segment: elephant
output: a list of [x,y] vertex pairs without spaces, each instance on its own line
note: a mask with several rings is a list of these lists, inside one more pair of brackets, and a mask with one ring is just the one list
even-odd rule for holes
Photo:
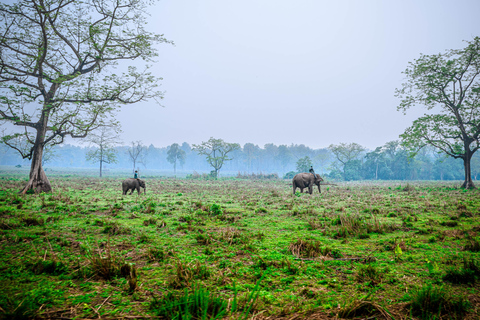
[[319,192],[321,193],[320,183],[323,181],[319,174],[305,173],[297,173],[299,174],[295,175],[292,182],[293,186],[293,194],[295,194],[297,186],[303,194],[303,188],[308,188],[309,193],[312,194],[314,185],[317,185],[318,187]]
[[130,195],[134,192],[135,188],[140,196],[140,187],[144,187],[144,194],[146,194],[146,189],[145,180],[130,178],[123,181],[122,184],[123,195],[127,195],[125,194],[130,190],[131,190]]

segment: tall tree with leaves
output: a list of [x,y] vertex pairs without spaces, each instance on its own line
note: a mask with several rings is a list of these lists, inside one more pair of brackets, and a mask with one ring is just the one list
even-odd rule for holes
[[99,176],[102,177],[103,165],[104,163],[108,164],[117,162],[117,151],[115,147],[119,142],[120,139],[118,133],[118,129],[106,127],[102,127],[96,131],[90,134],[87,139],[94,146],[94,149],[90,150],[86,153],[86,160],[92,162],[99,163]]
[[220,139],[214,139],[212,136],[207,142],[203,142],[199,145],[193,144],[192,150],[196,151],[200,155],[205,155],[207,158],[207,162],[213,167],[214,171],[215,178],[219,177],[218,176],[218,172],[226,161],[233,160],[227,155],[231,152],[235,150],[240,149],[240,145],[237,143],[228,143]]
[[[120,104],[129,104],[152,99],[162,99],[162,92],[157,90],[159,78],[154,77],[148,72],[148,65],[142,72],[131,66],[131,60],[152,62],[157,53],[155,44],[168,41],[162,36],[148,32],[145,27],[146,0],[94,0],[84,1],[62,0],[18,0],[12,4],[0,3],[0,119],[12,124],[12,134],[2,136],[2,142],[19,152],[23,158],[31,159],[30,178],[22,192],[32,189],[38,192],[48,192],[52,189],[41,163],[45,146],[63,143],[65,137],[83,138],[97,128],[114,122],[113,115]],[[123,74],[116,74],[113,69],[123,60],[126,64]],[[26,145],[16,144],[18,136],[23,136]],[[21,129],[14,130],[15,126]]]
[[[357,161],[366,149],[364,147],[356,143],[352,143],[348,144],[344,143],[341,143],[338,145],[331,144],[328,148],[332,153],[336,159],[341,168],[343,175],[344,180],[351,180],[353,171],[358,171],[358,163]],[[355,176],[359,176],[356,173]],[[348,170],[350,168],[353,170]]]
[[185,151],[180,148],[179,144],[175,143],[169,147],[169,148],[167,152],[168,155],[166,160],[174,165],[174,174],[176,178],[176,169],[177,161],[179,162],[182,167],[185,162],[186,155]]
[[305,156],[304,158],[300,158],[296,163],[296,168],[297,172],[301,173],[302,172],[309,172],[310,169],[313,164],[310,158],[311,157]]
[[416,152],[426,145],[431,145],[450,156],[454,158],[463,160],[465,175],[465,180],[461,187],[470,189],[475,187],[471,175],[471,159],[473,155],[480,147],[479,137],[480,133],[480,38],[476,37],[473,41],[467,41],[466,48],[455,50],[449,50],[442,54],[430,55],[422,55],[408,66],[404,72],[407,80],[400,89],[396,89],[396,94],[401,100],[398,110],[403,112],[416,105],[422,105],[431,112],[417,119],[401,136],[404,145]]

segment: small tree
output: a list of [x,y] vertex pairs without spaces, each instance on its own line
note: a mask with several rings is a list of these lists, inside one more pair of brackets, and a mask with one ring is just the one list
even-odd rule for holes
[[137,164],[141,164],[145,166],[146,162],[147,148],[143,145],[141,141],[139,141],[133,142],[132,140],[130,148],[129,146],[127,150],[127,155],[129,156],[129,160],[133,163],[133,172],[135,171]]
[[296,162],[296,166],[297,172],[309,172],[311,166],[313,165],[311,159],[307,156],[303,157],[305,158],[301,158]]
[[350,174],[353,168],[358,168],[358,164],[353,161],[358,159],[365,150],[365,148],[360,145],[356,143],[352,143],[348,144],[344,143],[340,143],[339,145],[333,145],[333,144],[328,147],[333,154],[340,165],[343,175],[344,180],[350,180],[351,175],[347,174],[347,168]]
[[207,157],[207,161],[214,169],[214,174],[215,178],[218,178],[218,172],[222,167],[225,161],[233,160],[228,157],[228,152],[229,153],[240,148],[240,145],[236,143],[228,143],[220,139],[214,139],[212,136],[207,142],[203,142],[199,145],[194,144],[192,149],[200,155],[204,155]]
[[167,152],[168,155],[166,160],[174,165],[174,174],[176,178],[176,168],[177,162],[178,160],[180,164],[182,167],[185,162],[186,155],[185,151],[180,148],[179,144],[175,143],[169,147],[169,148]]
[[474,188],[471,173],[471,159],[473,155],[480,147],[480,38],[476,37],[473,41],[468,42],[467,48],[456,50],[448,50],[445,54],[429,55],[422,55],[416,60],[404,71],[407,81],[403,84],[401,89],[396,89],[396,96],[402,99],[397,109],[404,112],[417,104],[422,105],[433,112],[417,119],[401,136],[405,146],[412,149],[414,154],[425,145],[430,145],[454,158],[463,160],[465,175],[465,179],[462,188]]
[[119,143],[119,136],[117,131],[112,129],[108,127],[102,127],[96,132],[89,135],[88,141],[96,147],[92,150],[88,151],[86,155],[86,160],[95,163],[99,163],[99,176],[102,177],[103,164],[106,163],[108,164],[117,162],[116,153],[117,155],[117,151],[114,146]]

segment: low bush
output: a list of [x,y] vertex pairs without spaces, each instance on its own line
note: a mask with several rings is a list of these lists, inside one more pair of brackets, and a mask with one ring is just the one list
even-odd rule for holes
[[221,319],[227,312],[228,301],[225,300],[218,295],[210,292],[206,289],[197,286],[193,286],[190,293],[186,288],[183,294],[177,295],[171,292],[161,299],[154,298],[150,305],[151,310],[158,316],[168,319]]
[[451,295],[450,292],[443,287],[435,287],[429,284],[411,291],[411,292],[407,298],[410,309],[412,314],[419,317],[421,319],[434,319],[446,316],[450,319],[462,319],[469,307],[469,302],[465,297]]

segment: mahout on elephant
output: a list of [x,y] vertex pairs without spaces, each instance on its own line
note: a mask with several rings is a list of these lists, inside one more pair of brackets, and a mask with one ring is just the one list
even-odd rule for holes
[[294,176],[292,181],[293,189],[293,194],[295,194],[297,188],[300,188],[301,193],[303,193],[303,188],[308,188],[309,193],[312,194],[314,185],[317,185],[318,187],[319,192],[321,193],[320,183],[323,181],[319,174],[305,173],[298,173],[298,174]]
[[130,195],[135,191],[133,190],[137,190],[138,194],[140,194],[140,187],[144,188],[144,192],[146,195],[146,188],[145,181],[141,179],[129,178],[122,182],[122,186],[123,194],[124,196],[130,190],[131,190]]

